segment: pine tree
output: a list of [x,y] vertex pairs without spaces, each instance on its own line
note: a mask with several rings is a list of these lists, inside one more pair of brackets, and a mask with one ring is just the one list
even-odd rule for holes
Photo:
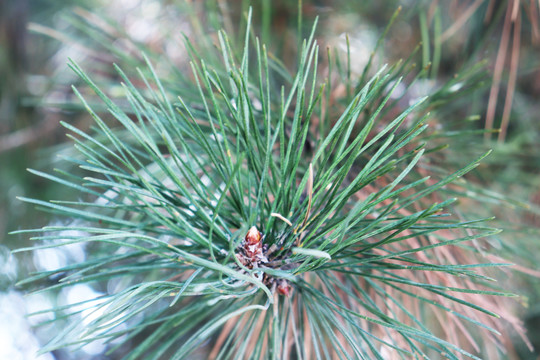
[[[65,122],[79,154],[63,160],[86,172],[33,173],[77,191],[82,199],[74,201],[46,201],[23,198],[66,220],[63,224],[18,232],[35,234],[39,245],[21,251],[80,244],[88,254],[86,260],[51,271],[40,272],[19,284],[55,293],[76,284],[92,284],[104,295],[81,304],[60,305],[50,311],[62,328],[42,351],[81,346],[96,341],[105,341],[110,354],[128,359],[146,358],[291,359],[479,358],[493,344],[503,347],[497,335],[506,332],[497,312],[505,311],[507,293],[493,281],[492,270],[508,264],[485,261],[481,242],[494,238],[500,231],[488,225],[489,218],[464,218],[455,202],[479,188],[466,177],[489,153],[478,153],[465,162],[468,151],[460,152],[458,169],[451,149],[472,132],[437,128],[436,118],[448,110],[444,106],[474,90],[485,75],[482,65],[472,66],[437,89],[431,96],[411,99],[406,90],[430,71],[429,66],[416,70],[414,57],[377,69],[373,55],[360,77],[352,77],[350,56],[344,63],[330,50],[322,57],[315,36],[316,23],[307,39],[298,43],[294,72],[272,55],[256,35],[250,10],[242,38],[218,31],[214,49],[209,38],[185,41],[191,60],[189,73],[176,72],[173,80],[158,76],[152,54],[145,57],[134,78],[121,66],[114,66],[122,85],[122,97],[112,97],[73,60],[68,64],[81,80],[83,89],[91,89],[101,102],[77,88],[72,89],[97,126],[87,133]],[[327,78],[321,80],[321,61],[328,70]]]

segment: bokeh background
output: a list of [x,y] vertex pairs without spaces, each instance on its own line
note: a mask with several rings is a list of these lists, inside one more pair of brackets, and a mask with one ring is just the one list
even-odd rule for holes
[[[46,171],[63,166],[62,156],[71,156],[70,142],[60,120],[86,130],[92,122],[74,98],[71,87],[79,82],[66,64],[69,57],[75,60],[113,93],[116,85],[111,63],[136,64],[143,51],[149,51],[157,68],[164,72],[172,65],[181,72],[187,65],[182,36],[200,36],[196,15],[209,9],[216,10],[215,21],[226,29],[232,28],[248,2],[217,0],[208,2],[140,0],[87,1],[1,0],[0,9],[0,359],[102,359],[104,346],[97,343],[72,352],[59,351],[38,356],[36,352],[48,337],[47,328],[34,328],[48,315],[25,315],[65,302],[81,301],[100,295],[88,285],[78,285],[53,297],[45,293],[28,297],[16,283],[36,271],[50,270],[85,257],[84,249],[76,246],[12,255],[11,250],[32,245],[27,235],[7,235],[12,231],[54,224],[58,219],[18,200],[20,196],[41,199],[77,199],[77,192],[28,173],[28,168]],[[429,76],[411,87],[412,92],[427,94],[465,69],[481,64],[482,72],[477,89],[457,107],[449,108],[448,119],[461,119],[461,124],[480,134],[470,148],[493,148],[494,152],[475,174],[483,182],[488,207],[468,210],[473,213],[497,216],[497,226],[505,230],[502,240],[516,251],[511,254],[500,254],[516,263],[516,271],[503,286],[521,296],[516,311],[524,322],[535,350],[531,352],[516,333],[514,358],[537,359],[540,352],[540,244],[539,240],[540,168],[540,10],[538,1],[519,0],[385,1],[379,2],[304,0],[301,6],[307,28],[318,15],[320,23],[316,35],[322,48],[330,47],[339,55],[346,56],[346,41],[350,44],[352,73],[360,75],[392,15],[401,6],[401,12],[383,40],[376,61],[390,63],[407,56],[423,41],[417,56],[419,66],[430,66]],[[295,36],[285,36],[297,30],[298,3],[284,0],[256,2],[257,11],[267,13],[261,25],[263,41],[275,44],[275,51],[285,63],[294,63]],[[483,130],[500,127],[503,131],[484,135]]]

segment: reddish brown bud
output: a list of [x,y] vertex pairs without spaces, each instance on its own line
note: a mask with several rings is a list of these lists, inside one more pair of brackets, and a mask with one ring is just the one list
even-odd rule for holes
[[285,296],[289,296],[291,288],[291,287],[287,281],[285,280],[280,280],[278,285],[277,288],[278,293]]
[[261,239],[261,234],[255,226],[252,226],[249,230],[246,236],[245,235],[245,240],[248,245],[254,245],[260,243]]
[[244,251],[248,258],[253,262],[263,260],[265,260],[262,249],[262,236],[255,226],[252,226],[249,230],[245,238],[243,245]]

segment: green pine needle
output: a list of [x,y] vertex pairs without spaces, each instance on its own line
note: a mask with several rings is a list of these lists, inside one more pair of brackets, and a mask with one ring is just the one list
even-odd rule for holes
[[[96,301],[51,309],[58,319],[78,317],[55,336],[42,352],[99,340],[109,343],[111,352],[122,348],[126,359],[151,358],[184,359],[201,347],[218,359],[259,358],[341,358],[386,359],[390,351],[404,358],[477,357],[468,347],[444,339],[433,316],[455,320],[472,331],[499,333],[482,315],[499,316],[476,301],[489,296],[509,296],[490,287],[492,280],[482,270],[506,264],[452,263],[448,252],[475,253],[466,244],[494,235],[499,231],[448,215],[455,199],[448,195],[457,180],[476,167],[486,154],[450,174],[425,174],[430,162],[426,109],[435,109],[441,93],[432,98],[421,98],[389,119],[390,110],[397,106],[391,95],[410,68],[404,65],[382,68],[368,80],[364,73],[357,89],[339,116],[320,126],[319,108],[330,114],[330,83],[322,86],[317,79],[318,49],[313,33],[301,46],[296,74],[287,74],[250,33],[251,14],[239,57],[225,32],[218,33],[222,67],[191,51],[192,87],[179,97],[161,81],[148,58],[135,83],[117,66],[125,95],[122,104],[111,98],[72,60],[68,65],[101,100],[109,113],[98,112],[80,91],[73,89],[98,127],[88,134],[66,123],[81,158],[67,160],[87,172],[83,178],[60,171],[57,176],[30,169],[31,173],[80,191],[86,200],[58,202],[21,198],[69,221],[65,225],[44,227],[34,238],[40,245],[23,251],[80,244],[88,250],[87,260],[33,276],[18,285],[31,286],[35,292],[57,291],[76,284],[117,284]],[[48,280],[57,275],[62,279],[54,283]],[[280,85],[274,79],[291,79]]]

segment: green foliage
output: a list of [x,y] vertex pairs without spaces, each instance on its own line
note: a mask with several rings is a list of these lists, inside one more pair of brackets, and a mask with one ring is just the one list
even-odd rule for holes
[[[124,98],[112,99],[73,61],[69,66],[101,100],[108,114],[74,89],[97,126],[88,134],[64,122],[81,156],[64,159],[87,172],[84,178],[61,170],[58,175],[31,172],[79,191],[87,199],[76,201],[47,201],[23,199],[68,220],[64,225],[28,230],[41,245],[19,251],[83,244],[89,258],[53,271],[40,272],[19,283],[54,292],[76,284],[86,283],[107,289],[100,299],[50,309],[57,321],[80,316],[80,321],[67,322],[42,352],[101,340],[126,358],[185,358],[202,349],[217,359],[255,358],[335,358],[386,359],[390,353],[402,358],[425,357],[458,359],[463,355],[476,359],[481,351],[471,338],[500,333],[489,317],[499,316],[482,299],[508,295],[497,288],[484,270],[505,265],[480,261],[476,241],[499,233],[479,220],[462,219],[449,213],[456,199],[449,195],[469,188],[463,176],[476,167],[486,154],[453,172],[434,167],[432,159],[440,154],[448,137],[465,134],[428,131],[429,110],[434,111],[458,94],[451,87],[461,81],[460,89],[472,89],[483,72],[475,67],[442,86],[430,99],[422,97],[403,107],[395,90],[413,70],[409,60],[378,69],[371,78],[367,67],[360,79],[352,79],[348,66],[328,56],[328,62],[336,67],[348,89],[345,97],[333,103],[335,83],[317,80],[320,58],[313,32],[300,46],[296,72],[292,74],[251,34],[250,15],[240,52],[224,31],[218,33],[219,53],[201,55],[189,41],[192,81],[177,93],[159,78],[148,59],[136,82],[117,66]],[[465,339],[444,335],[445,323],[459,324]],[[261,241],[250,244],[246,236],[254,225],[263,235]],[[249,244],[258,247],[256,255],[250,256]],[[428,71],[427,67],[414,75],[417,80]]]

